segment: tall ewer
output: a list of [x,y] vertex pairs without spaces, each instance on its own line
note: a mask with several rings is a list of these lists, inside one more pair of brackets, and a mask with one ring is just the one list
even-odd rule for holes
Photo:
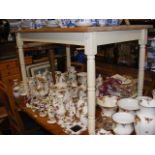
[[134,126],[135,124],[135,130],[136,134],[141,135],[155,135],[155,99],[153,99],[149,97],[145,96],[140,96],[142,97],[138,97],[140,106],[140,110],[138,111],[137,112],[135,116],[135,121]]

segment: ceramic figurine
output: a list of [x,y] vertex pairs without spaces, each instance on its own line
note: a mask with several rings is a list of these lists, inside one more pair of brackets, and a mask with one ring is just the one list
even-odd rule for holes
[[88,117],[85,115],[81,115],[80,118],[80,122],[81,122],[83,126],[87,127],[88,123]]
[[96,96],[99,96],[99,88],[103,83],[103,79],[100,73],[96,80]]
[[99,85],[100,87],[103,83],[103,79],[101,75],[100,73],[96,80],[96,88],[99,89]]
[[69,76],[68,77],[69,81],[74,81],[78,78],[76,76],[76,71],[71,71],[73,72],[69,72]]
[[56,123],[55,114],[53,106],[49,106],[48,109],[48,113],[47,111],[48,115],[48,121],[46,121],[50,124]]
[[59,79],[61,75],[61,72],[59,71],[55,71],[55,74],[56,84],[59,83]]
[[59,95],[58,97],[58,101],[57,104],[58,102],[57,108],[57,112],[56,112],[58,116],[62,117],[65,113],[65,108],[63,104],[63,95]]
[[13,89],[12,87],[13,91],[13,95],[16,99],[19,98],[20,94],[20,85],[18,80],[16,78],[13,82]]
[[58,81],[59,83],[63,83],[66,82],[66,79],[64,74],[62,72],[61,74]]
[[87,85],[87,73],[85,72],[81,72],[77,74],[78,78],[78,82],[80,86],[81,84],[85,86]]
[[72,87],[72,91],[71,94],[72,92],[72,97],[78,97],[78,87]]
[[87,91],[86,93],[87,88],[83,85],[82,84],[79,88],[79,93],[78,91],[79,95],[80,100],[81,99],[87,96]]
[[71,67],[68,67],[67,71],[68,69],[68,72],[75,72],[76,71],[74,66],[69,66]]

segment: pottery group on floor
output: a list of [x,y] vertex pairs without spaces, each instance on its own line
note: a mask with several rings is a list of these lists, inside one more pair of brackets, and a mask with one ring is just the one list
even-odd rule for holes
[[97,103],[101,108],[101,114],[104,118],[105,116],[110,118],[114,121],[113,122],[112,130],[114,134],[125,135],[131,134],[144,135],[154,135],[155,133],[155,98],[153,98],[146,96],[140,96],[136,98],[125,98],[119,99],[115,101],[114,98],[114,96],[105,96],[101,97],[98,97],[97,99]]

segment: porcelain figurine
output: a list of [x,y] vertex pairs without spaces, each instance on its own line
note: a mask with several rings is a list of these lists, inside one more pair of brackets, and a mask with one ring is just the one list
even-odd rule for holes
[[99,96],[99,88],[103,83],[103,79],[100,73],[96,80],[96,96]]
[[56,123],[55,115],[54,112],[49,109],[48,112],[48,119],[47,123],[52,124]]
[[142,97],[138,97],[139,102],[140,106],[140,110],[136,112],[135,121],[134,126],[135,124],[135,128],[136,134],[141,135],[154,135],[155,133],[155,100],[149,97],[145,96],[140,96]]
[[61,75],[61,71],[55,71],[55,75],[56,85],[59,81],[59,79]]
[[61,83],[65,83],[66,81],[65,75],[62,73],[61,72],[58,82]]
[[82,126],[87,127],[88,125],[88,117],[85,115],[81,115],[80,117],[80,121],[82,125]]
[[78,97],[78,87],[74,86],[76,87],[72,87],[72,93],[71,91],[72,97]]
[[20,97],[20,85],[18,79],[14,79],[16,80],[13,80],[13,89],[12,87],[13,91],[13,95],[16,99]]
[[63,117],[63,116],[65,113],[65,108],[63,104],[63,95],[59,95],[58,98],[57,102],[58,100],[57,104],[57,108],[56,113],[59,118]]
[[75,72],[76,71],[74,66],[69,66],[71,67],[68,67],[67,71],[68,69],[68,72]]
[[87,90],[86,86],[82,85],[80,85],[78,95],[79,95],[79,99],[82,99],[87,96]]
[[77,78],[76,71],[72,71],[71,73],[70,71],[68,77],[69,81],[73,81],[77,80]]
[[103,83],[103,79],[101,75],[102,74],[99,74],[96,80],[96,87],[98,90],[99,86],[101,86]]

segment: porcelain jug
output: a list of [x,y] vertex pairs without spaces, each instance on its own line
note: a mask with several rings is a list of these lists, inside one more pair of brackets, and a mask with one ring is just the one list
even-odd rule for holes
[[134,122],[136,134],[141,135],[154,135],[155,133],[155,99],[151,99],[150,97],[147,97],[143,96],[139,98],[140,110],[138,111],[137,112],[135,116],[135,124]]

